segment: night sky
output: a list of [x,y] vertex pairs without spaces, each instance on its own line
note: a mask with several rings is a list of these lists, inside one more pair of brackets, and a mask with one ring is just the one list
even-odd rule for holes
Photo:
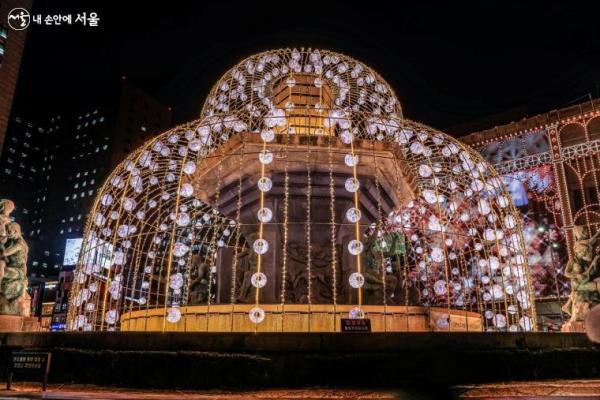
[[589,8],[594,3],[556,2],[457,2],[380,2],[369,0],[358,2],[273,2],[216,0],[189,2],[128,2],[138,7],[120,8],[117,2],[35,1],[33,14],[97,12],[101,19],[99,27],[65,26],[35,26],[29,31],[14,109],[16,114],[36,119],[83,104],[93,103],[97,93],[123,75],[173,108],[175,124],[197,117],[207,92],[220,75],[244,57],[266,49],[289,46],[325,48],[345,53],[373,67],[392,85],[401,101],[405,116],[454,133],[463,133],[468,122],[485,118],[480,129],[584,101],[591,96],[600,98],[600,7]]

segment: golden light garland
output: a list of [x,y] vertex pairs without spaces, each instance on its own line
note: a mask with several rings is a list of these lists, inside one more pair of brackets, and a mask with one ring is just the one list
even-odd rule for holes
[[[514,331],[535,329],[535,306],[531,296],[523,242],[515,209],[498,175],[476,152],[440,131],[402,118],[400,106],[391,88],[374,70],[346,56],[328,51],[283,49],[248,57],[226,73],[212,89],[198,120],[179,126],[148,141],[113,171],[98,194],[89,217],[71,298],[68,320],[70,330],[336,331],[341,318],[371,318],[374,331],[423,330],[477,330]],[[190,279],[204,272],[208,281],[191,284]],[[386,249],[386,241],[392,236],[399,249]],[[116,275],[121,284],[109,286]]]

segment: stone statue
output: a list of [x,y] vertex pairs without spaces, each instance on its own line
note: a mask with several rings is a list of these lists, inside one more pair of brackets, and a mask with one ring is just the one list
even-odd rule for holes
[[237,292],[236,301],[240,303],[252,303],[255,301],[256,289],[251,282],[252,275],[257,272],[258,264],[258,254],[252,249],[253,243],[259,238],[258,233],[251,233],[247,238],[247,247],[237,255],[238,260],[236,278],[236,286]]
[[363,288],[364,304],[380,304],[384,296],[384,281],[385,285],[386,302],[393,302],[394,295],[398,284],[397,269],[395,272],[394,267],[398,265],[392,261],[393,257],[404,252],[404,237],[398,233],[388,233],[379,238],[374,231],[369,237],[365,244],[365,248],[363,252],[362,259],[364,270],[363,274],[365,281]]
[[27,265],[28,247],[21,234],[21,229],[19,224],[10,221],[9,215],[14,209],[14,202],[4,199],[0,201],[0,314],[4,314],[24,316],[29,316],[30,308],[30,298],[26,291],[28,283],[27,276]]
[[600,256],[597,251],[598,239],[600,235],[600,230],[590,237],[587,228],[580,226],[574,228],[575,240],[573,247],[574,256],[568,261],[565,271],[565,276],[571,280],[571,293],[567,302],[562,308],[570,317],[565,329],[570,330],[572,325],[576,323],[583,323],[590,309],[595,305],[600,303]]
[[[332,301],[333,295],[333,289],[331,243],[315,243],[311,245],[311,268],[310,272],[311,280],[311,302],[320,303],[327,303]],[[308,261],[308,246],[304,243],[290,242],[287,247],[288,267],[286,281],[286,300],[295,303],[308,303],[308,269],[307,265]],[[339,288],[336,289],[339,296]]]
[[210,266],[202,261],[201,255],[197,254],[192,257],[192,271],[195,271],[195,275],[189,286],[189,304],[202,304],[208,302],[209,290],[209,283],[211,278],[210,270]]

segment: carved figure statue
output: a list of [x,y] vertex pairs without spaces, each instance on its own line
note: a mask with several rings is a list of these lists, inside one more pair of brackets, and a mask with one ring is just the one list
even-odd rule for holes
[[380,304],[384,296],[384,287],[385,293],[386,301],[393,301],[394,294],[398,285],[398,279],[397,274],[399,271],[393,268],[397,265],[392,261],[393,257],[404,252],[404,237],[398,233],[387,233],[378,238],[376,231],[371,234],[366,242],[362,258],[364,269],[363,273],[365,281],[363,288],[363,294],[366,304]]
[[197,254],[192,257],[192,271],[196,271],[189,287],[189,304],[202,304],[208,302],[210,280],[211,276],[210,271],[210,266],[202,261],[201,255]]
[[[308,303],[308,270],[307,266],[308,258],[308,246],[304,243],[293,242],[288,244],[287,251],[288,263],[286,287],[286,300],[296,303]],[[311,301],[318,303],[326,303],[331,301],[333,297],[332,279],[331,264],[332,266],[331,245],[328,243],[315,243],[311,245],[311,268],[310,272],[311,282]]]
[[569,323],[577,321],[584,321],[590,309],[595,305],[600,303],[600,256],[597,250],[598,241],[600,234],[600,230],[590,237],[587,229],[582,226],[577,226],[574,230],[576,240],[573,247],[574,256],[568,261],[565,272],[565,276],[571,280],[571,293],[567,302],[562,309],[571,316]]
[[258,254],[253,250],[252,245],[259,238],[258,233],[251,233],[247,238],[247,242],[248,246],[241,252],[238,255],[238,264],[236,282],[236,288],[240,288],[237,291],[236,301],[240,303],[251,303],[255,301],[256,288],[252,284],[251,279],[253,274],[257,272],[258,264]]
[[19,224],[10,221],[10,214],[14,209],[14,202],[4,199],[0,201],[0,314],[4,314],[28,316],[30,309],[30,301],[29,296],[26,291],[28,282],[27,277],[27,267],[28,247],[22,236]]

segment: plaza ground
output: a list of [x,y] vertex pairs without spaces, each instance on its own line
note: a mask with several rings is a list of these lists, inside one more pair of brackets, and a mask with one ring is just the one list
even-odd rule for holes
[[255,400],[286,399],[303,400],[336,399],[427,399],[444,397],[451,398],[478,398],[495,399],[526,398],[530,399],[561,398],[600,398],[600,380],[554,380],[544,381],[511,382],[456,386],[449,389],[446,394],[436,393],[424,393],[408,389],[372,389],[368,390],[329,388],[279,389],[247,390],[243,391],[223,390],[197,391],[171,390],[143,390],[103,387],[88,385],[49,385],[47,392],[42,392],[38,383],[17,383],[12,390],[0,390],[0,399],[150,399],[162,399],[166,400],[177,399],[189,400],[220,399],[250,399]]

